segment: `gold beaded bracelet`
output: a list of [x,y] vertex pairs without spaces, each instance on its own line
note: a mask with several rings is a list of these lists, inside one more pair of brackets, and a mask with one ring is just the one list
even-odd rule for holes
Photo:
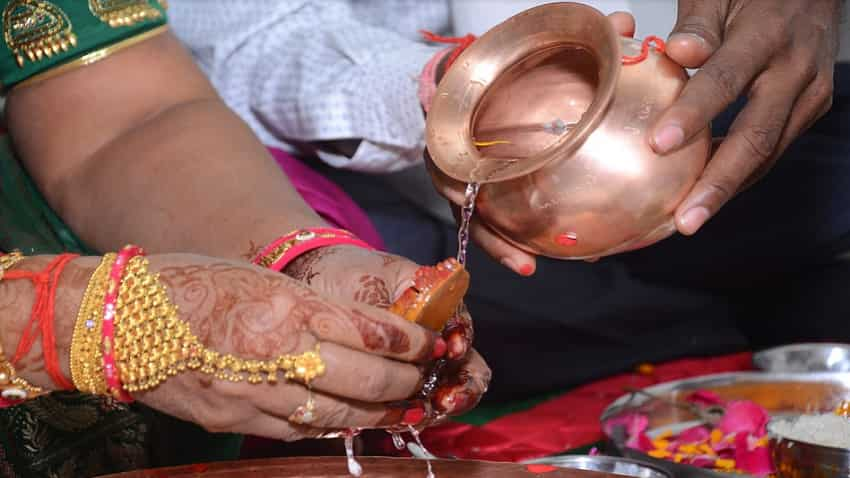
[[19,251],[14,251],[7,254],[0,255],[0,280],[2,280],[6,270],[10,269],[25,259],[25,256]]
[[[2,340],[0,340],[0,397],[6,400],[13,401],[19,401],[33,398],[46,393],[42,388],[32,385],[22,378],[18,377],[15,368],[6,358],[2,345]],[[23,261],[26,257],[19,251],[10,252],[12,253],[0,255],[0,280],[2,280],[5,272]]]
[[200,341],[191,331],[189,324],[178,318],[178,307],[170,302],[166,288],[160,281],[158,274],[153,275],[148,272],[149,260],[140,256],[130,260],[122,277],[115,317],[115,347],[116,363],[123,385],[127,391],[134,392],[152,389],[170,377],[186,370],[196,370],[223,380],[256,384],[264,382],[275,383],[279,372],[288,380],[295,380],[309,386],[311,381],[325,372],[325,366],[319,354],[319,348],[297,355],[283,355],[271,360],[244,360],[229,354],[222,354],[205,348]]
[[102,395],[107,393],[107,385],[103,371],[103,350],[102,337],[103,315],[103,304],[106,294],[111,264],[116,260],[116,254],[112,253],[105,256],[91,277],[81,303],[73,333],[70,351],[70,365],[73,383],[79,391]]

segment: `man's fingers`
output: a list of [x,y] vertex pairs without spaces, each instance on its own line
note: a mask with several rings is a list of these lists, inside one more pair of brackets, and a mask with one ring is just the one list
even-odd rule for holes
[[792,109],[802,85],[802,78],[789,80],[793,72],[777,68],[761,76],[755,84],[746,107],[737,117],[724,141],[720,146],[699,180],[677,211],[676,224],[680,232],[687,235],[693,234],[733,196],[755,172],[772,164],[776,157],[776,151]]
[[723,19],[719,3],[715,1],[693,0],[679,0],[678,5],[678,14],[677,23],[668,39],[667,46],[667,53],[675,61],[686,68],[697,68],[703,65],[720,46],[723,39]]
[[833,77],[834,65],[830,65],[825,72],[817,75],[809,84],[797,100],[777,149],[778,153],[783,153],[791,143],[814,124],[818,120],[832,109],[834,81]]
[[771,47],[767,42],[759,40],[755,32],[747,31],[732,38],[700,69],[686,85],[679,99],[661,115],[651,134],[651,144],[658,153],[664,154],[677,149],[702,130],[744,92],[755,76],[763,70],[772,54]]

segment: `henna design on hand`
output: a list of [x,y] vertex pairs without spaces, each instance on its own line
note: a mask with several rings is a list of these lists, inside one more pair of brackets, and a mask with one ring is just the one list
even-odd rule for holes
[[[328,302],[314,291],[282,275],[258,270],[250,266],[236,266],[224,263],[216,263],[203,266],[179,266],[167,267],[160,270],[161,279],[180,308],[182,318],[192,324],[193,331],[205,345],[245,356],[263,358],[282,353],[301,352],[300,341],[306,334],[343,337],[357,333],[368,350],[405,353],[411,349],[411,339],[404,330],[396,325],[373,318],[358,310],[351,310]],[[379,296],[388,292],[375,292]]]
[[403,260],[402,258],[396,255],[388,254],[381,254],[383,265],[385,268]]
[[181,317],[191,323],[193,331],[205,345],[219,348],[224,347],[235,353],[253,357],[266,357],[274,353],[288,353],[297,346],[298,333],[287,325],[286,318],[300,299],[285,284],[286,279],[281,276],[258,273],[256,269],[228,264],[211,264],[206,266],[167,267],[160,271],[161,279],[181,309]]
[[314,279],[320,274],[320,271],[314,270],[316,265],[325,258],[336,253],[337,249],[333,247],[324,247],[311,250],[292,261],[284,270],[285,274],[300,282],[310,285]]
[[351,321],[359,332],[365,346],[371,350],[385,350],[399,354],[408,352],[411,347],[410,338],[400,328],[390,324],[376,320],[359,311],[353,310],[351,316]]
[[255,243],[253,240],[249,240],[249,247],[247,251],[240,256],[248,261],[252,261],[263,249],[263,245]]
[[381,278],[376,276],[367,274],[360,277],[358,281],[360,287],[355,291],[353,299],[357,302],[365,303],[369,305],[386,309],[390,307],[391,303],[390,294],[385,281]]

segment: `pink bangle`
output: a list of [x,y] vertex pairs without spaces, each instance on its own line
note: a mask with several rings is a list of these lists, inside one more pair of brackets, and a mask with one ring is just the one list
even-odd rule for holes
[[137,246],[127,245],[119,252],[111,268],[107,290],[104,302],[104,312],[102,330],[103,356],[103,363],[108,392],[115,398],[121,402],[130,403],[133,399],[121,383],[115,361],[114,348],[114,320],[121,282],[126,266],[133,257],[145,255],[143,249]]
[[436,76],[439,63],[450,53],[453,51],[454,47],[438,51],[425,66],[419,78],[417,95],[421,105],[426,114],[429,112],[430,106],[437,89],[437,80]]
[[305,253],[318,248],[335,245],[351,245],[371,250],[375,249],[365,242],[359,239],[350,232],[341,229],[323,228],[309,228],[296,230],[277,239],[264,248],[251,262],[257,265],[279,272],[283,270],[287,265],[299,256]]

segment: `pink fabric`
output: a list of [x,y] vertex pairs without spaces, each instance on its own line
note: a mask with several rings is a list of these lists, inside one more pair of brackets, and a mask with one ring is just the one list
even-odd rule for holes
[[283,151],[273,148],[268,149],[278,164],[286,174],[298,192],[314,210],[334,227],[348,230],[377,250],[385,250],[385,246],[379,234],[363,210],[340,188],[335,184],[307,166],[297,159]]

